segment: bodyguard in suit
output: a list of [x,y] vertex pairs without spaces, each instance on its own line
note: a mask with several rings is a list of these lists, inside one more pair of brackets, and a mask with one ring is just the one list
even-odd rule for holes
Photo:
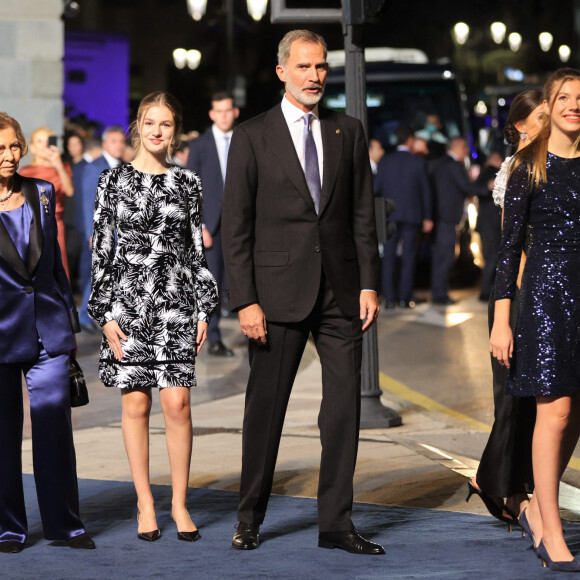
[[[425,163],[423,159],[410,152],[414,138],[411,129],[401,125],[396,131],[398,147],[396,151],[383,157],[379,163],[374,183],[375,195],[393,200],[396,206],[390,218],[397,226],[395,234],[385,243],[382,265],[382,292],[387,308],[392,308],[397,300],[401,307],[414,307],[413,296],[414,278],[417,247],[420,232],[429,233],[433,226],[431,204],[431,196]],[[403,246],[399,273],[396,268],[396,250],[400,242]]]
[[104,132],[102,138],[102,155],[84,167],[81,179],[81,190],[76,192],[79,213],[81,217],[82,235],[82,245],[79,266],[79,283],[82,300],[79,315],[79,320],[83,330],[90,333],[101,332],[100,327],[89,317],[87,309],[91,286],[91,277],[93,217],[96,193],[99,177],[102,171],[116,167],[120,163],[126,145],[125,132],[121,126],[110,126]]
[[29,395],[35,484],[45,539],[66,541],[71,548],[95,548],[80,519],[75,454],[72,431],[68,372],[71,353],[76,347],[73,331],[80,331],[72,292],[63,266],[57,238],[57,225],[55,217],[55,192],[52,184],[44,180],[22,177],[16,173],[21,156],[26,153],[26,143],[17,120],[0,111],[0,291],[2,298],[0,304],[0,453],[0,553],[16,553],[22,550],[28,534],[22,479],[22,445],[23,411],[22,380],[24,374]]
[[223,221],[224,254],[230,293],[230,307],[238,313],[241,329],[250,340],[250,374],[247,387],[243,429],[243,456],[237,530],[231,544],[238,549],[256,549],[259,545],[259,528],[265,518],[287,403],[308,336],[311,332],[322,363],[322,399],[319,422],[322,450],[318,492],[319,548],[338,548],[358,554],[384,554],[383,548],[359,536],[351,520],[354,472],[359,432],[362,334],[378,316],[379,263],[371,173],[367,145],[361,123],[355,119],[319,107],[327,75],[326,42],[319,36],[304,29],[289,32],[279,44],[277,74],[287,90],[281,104],[235,128],[231,143],[224,196]]
[[455,251],[456,226],[460,223],[463,213],[465,198],[469,195],[487,194],[487,186],[472,182],[467,174],[464,162],[469,150],[465,139],[457,137],[450,140],[446,154],[433,168],[432,179],[434,194],[435,224],[432,245],[432,301],[436,304],[448,305],[454,303],[448,294],[451,271],[454,263]]
[[[201,178],[203,190],[203,224],[202,231],[206,257],[209,269],[215,278],[220,292],[225,284],[225,272],[222,243],[222,205],[228,153],[232,136],[234,123],[239,114],[239,109],[234,106],[233,96],[225,91],[213,95],[211,101],[212,107],[208,114],[214,125],[198,138],[191,141],[187,167],[198,174]],[[221,315],[221,301],[210,321],[208,329],[208,354],[216,356],[233,356],[233,351],[222,343],[219,322]]]

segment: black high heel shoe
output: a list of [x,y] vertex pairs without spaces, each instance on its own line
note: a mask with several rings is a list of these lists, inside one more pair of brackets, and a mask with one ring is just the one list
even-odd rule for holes
[[[140,532],[138,531],[137,535],[138,539],[149,542],[157,541],[161,536],[160,528],[156,528],[158,529],[148,532]],[[139,523],[140,512],[138,508],[137,513],[137,522]]]
[[580,573],[580,563],[575,559],[568,561],[553,561],[550,557],[544,545],[542,539],[537,549],[538,555],[542,561],[543,567],[548,567],[551,571],[575,573]]
[[[178,540],[189,542],[193,542],[197,541],[201,539],[201,535],[198,529],[192,531],[182,531],[184,532],[177,531],[177,536]],[[171,517],[176,524],[176,522],[171,512]]]
[[489,512],[492,516],[508,525],[508,532],[512,532],[512,525],[519,525],[518,519],[507,506],[500,506],[487,494],[483,490],[479,490],[474,486],[470,480],[468,482],[468,494],[466,500],[467,503],[473,494],[475,494],[479,496]]
[[196,531],[188,532],[182,532],[178,531],[177,536],[178,540],[190,542],[194,542],[201,539],[201,535],[198,530],[194,530]]

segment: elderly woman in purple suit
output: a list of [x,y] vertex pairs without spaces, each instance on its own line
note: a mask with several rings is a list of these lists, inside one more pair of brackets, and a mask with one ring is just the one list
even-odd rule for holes
[[73,332],[78,331],[78,317],[58,245],[55,215],[55,192],[52,184],[42,180],[22,177],[16,173],[22,155],[26,153],[27,146],[18,121],[0,111],[0,291],[2,298],[0,304],[0,441],[0,553],[17,553],[23,549],[28,533],[23,490],[21,451],[23,420],[22,375],[26,380],[30,403],[35,483],[45,539],[65,542],[72,548],[91,549],[95,546],[79,517],[79,504],[75,454],[72,432],[68,373],[71,352],[77,348]]

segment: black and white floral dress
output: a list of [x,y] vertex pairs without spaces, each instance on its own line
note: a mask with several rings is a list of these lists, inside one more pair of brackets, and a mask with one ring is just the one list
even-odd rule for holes
[[123,355],[121,362],[115,359],[106,339],[102,340],[99,369],[100,379],[106,386],[128,388],[195,386],[196,333],[198,320],[208,321],[218,302],[218,292],[215,280],[207,267],[203,249],[201,225],[201,183],[196,173],[173,166],[162,174],[148,174],[137,171],[128,163],[100,174],[95,203],[92,262],[92,283],[88,312],[101,325],[115,319],[128,339],[122,343]]

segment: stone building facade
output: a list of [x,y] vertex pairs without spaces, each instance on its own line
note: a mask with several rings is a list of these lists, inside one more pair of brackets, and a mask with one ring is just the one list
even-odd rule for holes
[[33,129],[40,126],[50,126],[58,135],[62,136],[64,115],[62,98],[63,82],[64,26],[62,19],[63,0],[0,0],[0,110],[5,111],[19,121],[27,138]]

